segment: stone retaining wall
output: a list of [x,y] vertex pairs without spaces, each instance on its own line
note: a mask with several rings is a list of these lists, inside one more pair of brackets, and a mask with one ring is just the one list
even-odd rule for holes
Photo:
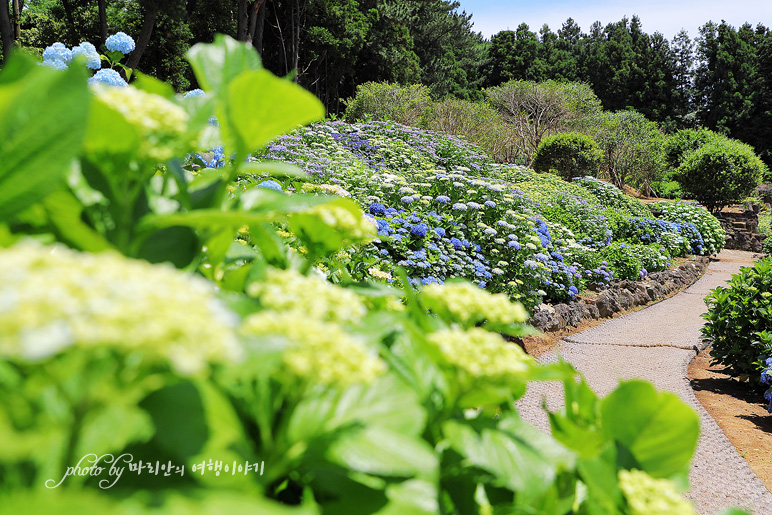
[[649,274],[645,280],[637,281],[624,280],[612,282],[608,288],[600,292],[595,300],[587,299],[543,307],[531,317],[530,324],[542,331],[557,331],[568,326],[577,327],[581,322],[593,319],[612,317],[616,313],[640,305],[644,305],[661,299],[675,291],[690,285],[697,280],[708,266],[709,258],[701,256],[674,269]]
[[756,212],[752,210],[746,210],[743,212],[737,213],[721,212],[716,217],[719,221],[726,232],[725,245],[726,249],[742,250],[754,252],[761,252],[764,241],[768,235],[758,234],[758,216]]

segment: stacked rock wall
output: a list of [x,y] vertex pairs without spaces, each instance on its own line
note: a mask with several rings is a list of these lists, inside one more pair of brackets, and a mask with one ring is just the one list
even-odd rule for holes
[[764,240],[768,236],[763,234],[758,234],[758,216],[756,212],[752,210],[746,210],[739,213],[726,212],[718,213],[717,218],[726,232],[725,248],[729,249],[742,250],[754,252],[761,252]]
[[568,326],[575,327],[586,320],[611,317],[616,313],[640,305],[644,305],[663,298],[677,290],[690,285],[700,277],[709,263],[709,257],[696,257],[693,261],[685,263],[674,269],[649,274],[645,280],[637,281],[626,280],[614,282],[606,289],[601,291],[594,300],[586,299],[578,301],[553,305],[546,305],[532,316],[530,323],[541,331],[557,331]]

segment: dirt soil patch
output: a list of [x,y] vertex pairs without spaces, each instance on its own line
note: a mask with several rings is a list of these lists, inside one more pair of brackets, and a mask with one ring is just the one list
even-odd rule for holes
[[772,492],[772,414],[767,413],[762,394],[748,382],[742,382],[726,373],[724,366],[710,363],[709,347],[697,355],[688,368],[688,376],[697,399],[721,428],[727,437],[768,489]]

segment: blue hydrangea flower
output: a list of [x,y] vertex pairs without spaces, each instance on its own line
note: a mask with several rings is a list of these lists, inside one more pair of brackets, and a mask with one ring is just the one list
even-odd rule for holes
[[572,285],[568,289],[571,294],[574,295],[578,293],[578,291],[577,287]]
[[205,91],[197,88],[186,92],[183,98],[196,97],[201,97],[206,95]]
[[39,64],[49,67],[53,69],[62,71],[68,69],[68,65],[64,61],[57,59],[53,60],[46,60]]
[[86,67],[93,70],[99,70],[101,67],[101,58],[95,46],[88,42],[81,42],[80,45],[72,49],[72,57],[73,59],[80,55],[86,58]]
[[66,47],[62,42],[55,42],[50,46],[45,48],[43,55],[43,61],[54,61],[59,60],[66,64],[70,62],[72,58],[72,51]]
[[98,82],[117,87],[127,87],[128,85],[126,81],[121,77],[119,73],[114,70],[108,68],[97,70],[95,75],[88,79],[88,83],[93,84]]
[[512,240],[511,239],[508,243],[508,246],[514,248],[517,252],[517,250],[521,250],[522,247],[521,244],[516,241]]
[[443,195],[439,195],[434,199],[438,202],[442,203],[446,203],[450,202],[450,198],[447,196]]
[[419,223],[412,226],[410,232],[413,236],[423,238],[421,237],[425,237],[429,229],[429,227],[424,223]]
[[259,187],[273,190],[279,192],[283,192],[282,186],[277,182],[273,180],[265,180],[257,185],[257,187]]
[[456,250],[460,250],[464,247],[462,241],[457,238],[454,237],[450,239],[450,242]]
[[465,211],[468,209],[466,205],[462,203],[454,203],[452,207],[453,210],[461,211]]
[[129,36],[123,32],[119,32],[108,37],[105,42],[106,48],[111,51],[118,51],[125,55],[129,53],[135,49],[135,41]]
[[484,203],[485,205],[486,206],[490,208],[494,208],[497,206],[495,202],[489,200]]
[[400,198],[400,201],[407,204],[412,203],[414,200],[415,199],[411,196],[404,196]]
[[483,231],[485,235],[494,236],[498,233],[497,232],[495,229],[491,228],[487,228]]
[[470,209],[479,210],[482,206],[479,204],[475,202],[468,202],[467,205]]
[[440,227],[436,227],[434,230],[437,235],[441,237],[445,237],[446,235],[446,230]]
[[374,215],[379,216],[384,216],[386,213],[386,208],[383,204],[379,203],[374,203],[369,206],[369,212]]

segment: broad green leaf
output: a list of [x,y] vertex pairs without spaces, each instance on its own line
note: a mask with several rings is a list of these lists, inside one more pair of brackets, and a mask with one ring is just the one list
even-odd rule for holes
[[358,472],[383,476],[417,478],[432,480],[438,475],[438,459],[431,447],[422,439],[398,433],[383,427],[369,426],[362,428],[354,428],[343,433],[341,437],[330,444],[325,453],[330,461]]
[[325,115],[324,107],[316,97],[296,84],[279,78],[266,70],[255,70],[240,74],[228,84],[227,106],[226,111],[229,124],[236,139],[236,151],[245,155],[265,145],[272,139],[293,129],[299,125],[322,119]]
[[8,219],[53,191],[62,183],[65,175],[81,148],[85,132],[90,94],[85,78],[85,70],[74,66],[63,72],[29,63],[29,58],[15,53],[0,75],[0,122],[0,155],[4,156],[0,162],[0,220]]
[[169,84],[156,78],[138,71],[134,71],[135,78],[131,85],[143,91],[161,96],[168,99],[171,99],[175,97],[175,92],[173,87]]
[[[126,162],[130,156],[135,154],[139,145],[139,135],[137,129],[118,111],[112,108],[103,102],[96,96],[92,96],[88,119],[88,125],[84,142],[84,150],[95,159],[99,159],[106,154],[112,156],[119,155],[126,156],[122,161]],[[117,174],[120,170],[114,170]],[[109,163],[98,163],[107,165]]]
[[620,459],[633,459],[634,463],[620,463],[625,468],[637,468],[656,478],[668,478],[675,475],[683,475],[688,473],[690,461],[696,446],[699,433],[699,416],[674,394],[667,392],[657,392],[649,382],[637,381],[624,382],[608,396],[602,400],[600,409],[604,433],[628,452],[629,456],[620,455]]
[[189,265],[201,249],[196,233],[190,227],[182,226],[172,226],[160,229],[144,239],[136,256],[152,263],[160,263],[169,262],[178,268],[184,268]]
[[91,252],[98,252],[112,248],[112,245],[97,232],[83,222],[81,218],[83,206],[71,193],[61,190],[51,194],[42,202],[51,223],[55,226],[60,238],[71,246],[78,249]]
[[307,440],[319,434],[333,431],[348,424],[357,423],[387,428],[406,435],[418,435],[423,431],[426,418],[426,414],[420,405],[413,390],[392,374],[388,374],[378,379],[372,386],[362,385],[351,386],[342,393],[330,392],[302,400],[296,408],[288,425],[287,433],[291,442]]
[[[478,433],[470,424],[452,420],[443,424],[443,432],[451,448],[466,458],[465,462],[488,472],[494,476],[494,486],[505,487],[520,495],[518,505],[526,505],[540,498],[551,486],[555,480],[559,469],[569,467],[570,455],[565,453],[554,455],[544,454],[543,450],[533,445],[518,434],[513,434],[514,427],[509,427],[506,432],[493,428],[484,428]],[[530,430],[529,438],[536,434]]]
[[185,55],[186,59],[190,62],[199,84],[205,92],[217,93],[225,89],[240,73],[251,70],[260,70],[262,67],[259,56],[253,47],[243,42],[239,42],[228,36],[217,34],[212,44],[199,43],[190,48]]
[[[141,402],[141,406],[150,414],[156,429],[156,433],[153,439],[156,446],[179,462],[186,462],[188,458],[197,454],[202,450],[209,436],[209,429],[203,399],[196,385],[191,382],[182,382],[161,389],[152,393]],[[186,422],[180,425],[181,420]]]
[[439,513],[439,507],[437,499],[437,489],[436,485],[427,481],[415,479],[389,485],[386,489],[386,495],[390,502],[382,509],[375,513],[377,515],[434,515]]
[[131,404],[114,403],[103,408],[90,410],[83,423],[79,443],[79,448],[75,453],[78,457],[91,453],[101,456],[106,453],[118,453],[131,443],[148,440],[154,433],[152,421],[146,412]]

